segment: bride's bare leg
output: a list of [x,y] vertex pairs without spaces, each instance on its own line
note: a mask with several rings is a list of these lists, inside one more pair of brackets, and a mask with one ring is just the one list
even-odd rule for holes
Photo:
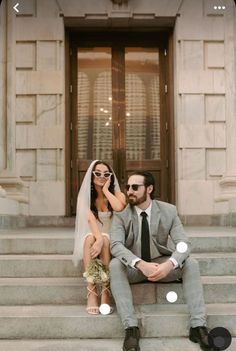
[[[98,302],[98,297],[96,287],[96,285],[91,283],[87,283],[87,311],[90,314],[97,314],[99,313]],[[90,250],[91,246],[94,244],[95,240],[94,235],[90,235],[86,237],[84,244],[83,258],[85,271],[87,271],[87,268],[91,261]]]
[[[103,243],[102,252],[101,250],[100,258],[105,266],[108,267],[110,260],[111,260],[110,245],[109,239],[105,236],[103,236]],[[101,300],[101,304],[111,304],[110,297],[109,283],[105,283],[102,288]]]

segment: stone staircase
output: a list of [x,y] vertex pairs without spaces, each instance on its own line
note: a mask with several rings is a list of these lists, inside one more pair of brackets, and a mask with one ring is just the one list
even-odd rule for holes
[[[40,227],[10,230],[0,230],[0,351],[30,350],[59,351],[104,351],[108,350],[121,351],[124,333],[117,313],[107,316],[90,316],[85,311],[86,295],[85,282],[81,277],[82,267],[75,269],[71,261],[71,256],[73,245],[73,228],[45,228]],[[208,324],[210,328],[222,326],[228,329],[233,337],[233,341],[228,351],[236,351],[236,233],[235,228],[223,227],[185,227],[193,247],[193,256],[199,261],[203,284],[208,315]],[[141,328],[142,338],[140,345],[142,351],[200,351],[199,347],[188,340],[188,317],[186,307],[183,302],[182,285],[177,283],[167,284],[156,284],[147,283],[132,285],[133,293]],[[166,300],[166,295],[169,290],[177,292],[178,298],[177,303],[171,304]]]

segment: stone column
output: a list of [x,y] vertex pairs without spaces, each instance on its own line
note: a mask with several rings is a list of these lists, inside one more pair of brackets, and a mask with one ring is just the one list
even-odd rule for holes
[[7,20],[6,3],[4,0],[1,6],[0,17],[0,173],[6,166],[6,136],[5,132],[6,128],[6,36],[7,38],[6,28],[7,24],[6,23]]
[[236,90],[236,71],[235,67],[236,63],[236,12],[234,3],[233,2],[226,7],[225,16],[225,70],[226,92],[226,138],[227,142],[226,159],[226,172],[219,182],[222,192],[218,199],[220,201],[229,200],[229,210],[231,213],[231,204],[235,203],[235,208],[234,212],[236,212],[236,159],[235,155],[236,145],[236,102],[235,98]]

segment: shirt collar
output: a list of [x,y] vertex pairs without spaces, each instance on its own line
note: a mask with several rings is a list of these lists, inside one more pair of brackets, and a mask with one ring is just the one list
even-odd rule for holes
[[150,217],[151,213],[152,203],[152,201],[151,201],[149,206],[144,210],[140,208],[137,206],[135,206],[136,211],[138,215],[139,217],[142,212],[146,212],[149,217]]

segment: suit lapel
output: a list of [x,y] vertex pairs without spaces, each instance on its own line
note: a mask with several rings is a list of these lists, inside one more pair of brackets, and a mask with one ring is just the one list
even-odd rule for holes
[[151,216],[151,220],[150,227],[151,235],[157,235],[158,231],[159,224],[160,220],[161,213],[157,202],[156,201],[152,201]]
[[138,216],[136,211],[134,207],[131,209],[132,213],[132,219],[133,229],[134,235],[137,239],[139,232],[139,225]]

